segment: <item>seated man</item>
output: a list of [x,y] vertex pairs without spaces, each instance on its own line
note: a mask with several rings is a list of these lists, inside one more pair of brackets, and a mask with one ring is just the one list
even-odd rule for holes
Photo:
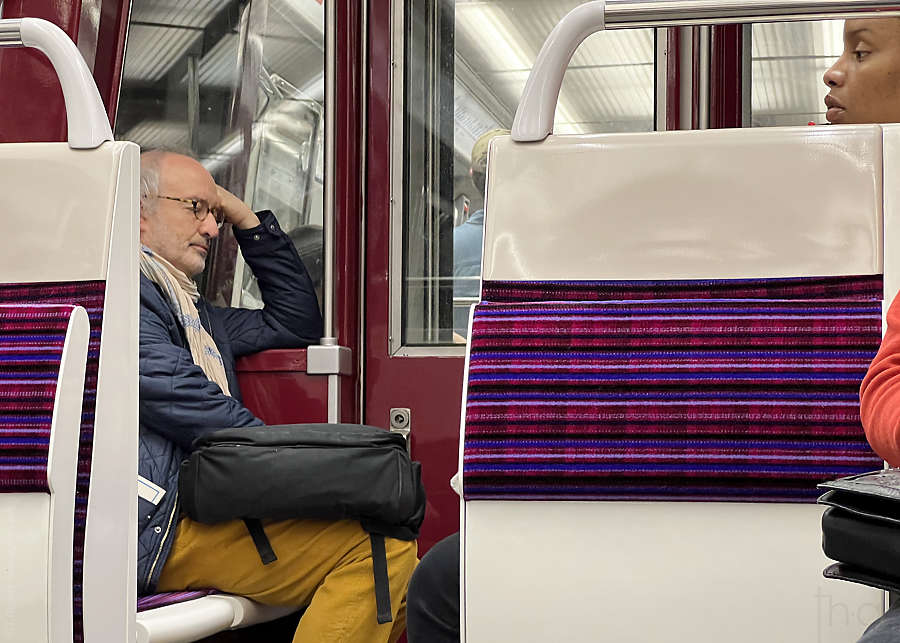
[[[824,80],[831,90],[825,99],[828,120],[835,124],[900,122],[900,19],[899,18],[847,20],[844,30],[844,50],[842,56],[825,74]],[[900,466],[900,296],[891,303],[887,318],[888,327],[877,355],[870,367],[861,387],[861,419],[872,448],[892,466]],[[883,643],[900,640],[900,608],[895,606],[868,628],[858,643]]]
[[[217,185],[203,166],[189,157],[153,150],[141,156],[140,261],[140,476],[164,490],[154,501],[139,498],[138,593],[213,588],[272,605],[307,607],[293,640],[297,642],[350,641],[365,643],[397,640],[405,624],[404,594],[417,557],[415,543],[386,539],[393,623],[377,624],[371,549],[368,535],[356,521],[289,521],[265,523],[266,533],[279,559],[265,566],[242,520],[206,526],[180,514],[177,494],[179,465],[194,439],[211,429],[264,424],[241,404],[234,368],[234,358],[265,349],[304,346],[319,340],[322,323],[313,287],[292,243],[270,211],[257,214],[232,194]],[[246,261],[258,279],[265,306],[261,311],[214,307],[200,297],[192,278],[203,271],[211,242],[224,221],[231,224]]]

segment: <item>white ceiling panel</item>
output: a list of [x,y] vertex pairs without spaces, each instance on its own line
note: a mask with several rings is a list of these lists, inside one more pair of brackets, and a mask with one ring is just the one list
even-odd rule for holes
[[140,123],[118,138],[136,143],[144,148],[159,147],[174,149],[181,149],[189,147],[188,128],[185,122],[152,120],[148,119]]
[[225,7],[230,4],[230,0],[133,0],[130,21],[135,22],[144,22],[169,25],[190,26],[203,28]]
[[197,43],[201,36],[201,32],[193,29],[158,27],[159,26],[132,25],[129,30],[124,71],[124,77],[126,81],[156,82],[166,74],[175,62],[179,60]]
[[[652,30],[623,30],[597,33],[587,39],[576,51],[565,77],[557,110],[555,132],[590,132],[652,129],[654,80],[653,67],[654,44]],[[458,0],[456,4],[456,55],[484,82],[479,85],[489,87],[494,99],[503,105],[505,115],[514,113],[529,72],[545,39],[563,16],[578,3],[570,0],[543,2],[531,0],[469,1]],[[493,118],[510,127],[509,117],[494,113]]]
[[226,35],[215,44],[200,61],[199,76],[201,86],[212,86],[225,87],[234,86],[237,78],[237,59],[239,38],[238,34],[231,33]]

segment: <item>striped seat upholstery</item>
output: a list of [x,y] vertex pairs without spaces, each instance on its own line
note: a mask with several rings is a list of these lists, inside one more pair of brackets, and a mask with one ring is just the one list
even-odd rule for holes
[[0,305],[0,493],[50,492],[48,477],[48,462],[52,423],[59,375],[65,341],[73,306],[61,305]]
[[483,302],[476,307],[472,332],[466,411],[464,470],[466,499],[697,500],[815,501],[817,482],[880,467],[880,460],[868,447],[858,418],[858,388],[881,339],[881,277],[860,278],[653,282],[486,284],[485,295],[504,302],[533,297],[524,303]]

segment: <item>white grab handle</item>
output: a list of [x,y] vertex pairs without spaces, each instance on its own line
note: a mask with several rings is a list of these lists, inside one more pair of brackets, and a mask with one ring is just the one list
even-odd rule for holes
[[38,49],[48,57],[60,81],[65,101],[68,129],[68,145],[75,149],[94,149],[106,141],[112,141],[113,137],[107,115],[92,75],[78,49],[69,37],[57,25],[45,20],[36,18],[0,19],[0,46],[22,46]]
[[561,86],[566,69],[576,49],[589,35],[605,29],[606,0],[595,0],[575,8],[566,15],[553,30],[542,47],[526,83],[514,120],[511,135],[514,141],[531,142],[544,140],[552,132],[555,112]]

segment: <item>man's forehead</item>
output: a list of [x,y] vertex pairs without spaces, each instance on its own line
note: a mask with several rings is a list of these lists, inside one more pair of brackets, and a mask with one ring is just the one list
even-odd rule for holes
[[177,186],[183,189],[189,189],[197,193],[188,196],[208,196],[204,192],[215,191],[215,184],[212,178],[206,170],[200,163],[189,157],[178,154],[171,153],[165,155],[160,161],[160,184],[168,186]]

